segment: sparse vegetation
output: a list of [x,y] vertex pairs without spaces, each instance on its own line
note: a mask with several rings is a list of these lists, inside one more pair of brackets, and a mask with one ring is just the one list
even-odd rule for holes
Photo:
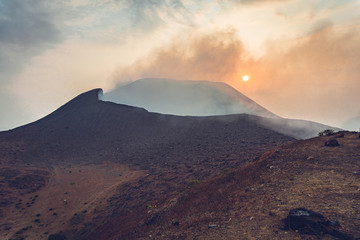
[[195,179],[193,180],[191,180],[187,183],[191,186],[195,186],[199,184],[201,182],[199,180]]
[[72,186],[75,185],[75,182],[70,182],[70,186],[71,184]]
[[327,129],[323,131],[318,133],[319,136],[330,136],[335,134],[334,130],[330,129]]
[[147,209],[150,210],[154,208],[157,208],[159,206],[157,204],[151,205],[150,203],[148,206],[147,204]]

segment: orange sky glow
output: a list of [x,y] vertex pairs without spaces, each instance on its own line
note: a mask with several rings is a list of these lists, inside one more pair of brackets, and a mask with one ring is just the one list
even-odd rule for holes
[[[360,93],[358,95],[360,70],[360,1],[281,0],[197,1],[112,1],[75,0],[64,2],[40,1],[33,5],[17,0],[6,0],[0,10],[0,49],[0,79],[1,89],[0,110],[3,114],[0,120],[0,130],[15,127],[43,117],[76,95],[93,88],[101,88],[109,92],[115,85],[143,78],[169,78],[185,80],[205,80],[225,82],[271,111],[282,117],[310,120],[341,127],[349,121],[358,119],[360,124]],[[29,19],[44,23],[40,26],[28,26]],[[242,81],[244,75],[250,75],[250,81]],[[16,17],[15,12],[23,14]]]

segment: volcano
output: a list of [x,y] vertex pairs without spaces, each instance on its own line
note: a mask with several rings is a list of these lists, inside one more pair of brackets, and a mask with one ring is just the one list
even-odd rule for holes
[[111,101],[117,103],[140,107],[144,108],[152,112],[177,115],[200,116],[239,114],[243,113],[267,117],[277,117],[277,116],[225,83],[221,82],[181,80],[165,79],[140,79],[124,86],[117,87],[103,96],[103,101]]
[[[291,120],[282,119],[283,123],[271,122],[275,119],[246,114],[238,114],[215,116],[179,116],[156,113],[140,108],[101,100],[102,89],[95,89],[79,95],[49,115],[37,121],[12,130],[0,132],[0,233],[2,239],[148,239],[152,227],[157,225],[158,233],[162,227],[156,224],[166,221],[176,227],[179,221],[161,213],[167,209],[172,209],[183,201],[181,208],[188,206],[188,194],[199,186],[207,186],[212,180],[255,161],[263,153],[293,142],[295,138],[276,129],[296,132],[292,125],[283,124]],[[250,180],[257,176],[256,169],[245,169]],[[231,177],[222,180],[232,182]],[[307,130],[299,126],[300,132]]]
[[[145,109],[98,100],[102,93],[102,89],[94,89],[76,97],[49,115],[37,121],[21,127],[0,133],[0,171],[1,175],[0,193],[2,197],[0,205],[1,229],[1,238],[8,239],[26,236],[30,239],[44,239],[51,233],[59,236],[63,234],[80,239],[90,239],[90,235],[81,232],[86,227],[104,220],[93,239],[107,239],[106,235],[126,237],[146,218],[146,209],[155,207],[158,198],[175,191],[182,192],[188,187],[252,160],[256,155],[295,140],[293,138],[264,127],[247,114],[197,117],[168,115],[149,112]],[[110,222],[120,224],[121,227],[111,230]],[[120,196],[116,194],[119,190],[124,193]]]
[[116,103],[129,105],[144,108],[151,112],[187,116],[199,116],[241,114],[246,114],[251,115],[252,120],[265,127],[289,136],[300,139],[315,137],[318,133],[327,129],[332,129],[339,132],[340,129],[310,121],[282,118],[271,112],[230,86],[222,82],[199,81],[164,79],[140,79],[129,84],[117,87],[101,96],[102,100]]

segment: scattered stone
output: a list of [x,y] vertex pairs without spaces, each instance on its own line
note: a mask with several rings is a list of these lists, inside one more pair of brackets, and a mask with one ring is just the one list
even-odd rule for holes
[[335,229],[341,225],[336,221],[331,221],[327,220],[322,214],[314,212],[314,211],[303,208],[291,209],[288,215],[284,220],[283,218],[284,226],[284,230],[292,230],[300,233],[301,234],[315,235],[319,237],[328,234],[340,239],[346,240],[350,240],[354,239],[353,236],[340,232]]
[[325,146],[332,147],[339,146],[339,144],[337,140],[335,139],[331,139],[325,142]]
[[51,234],[48,238],[48,240],[66,240],[66,236],[61,232],[57,233],[59,234]]
[[179,226],[179,221],[172,221],[172,225],[175,226]]
[[276,216],[276,215],[273,211],[269,211],[269,216]]
[[151,216],[145,221],[145,224],[148,226],[154,224],[159,218],[160,217],[159,214],[155,214]]
[[29,229],[33,229],[32,228],[31,224],[30,226],[25,227],[16,232],[17,235],[19,235],[25,232],[26,231],[31,230]]
[[209,224],[208,226],[209,230],[211,228],[217,228],[219,226],[215,224]]
[[310,161],[312,161],[316,159],[312,156],[308,156],[307,160]]
[[330,226],[336,227],[340,227],[340,226],[339,222],[330,220],[327,221]]

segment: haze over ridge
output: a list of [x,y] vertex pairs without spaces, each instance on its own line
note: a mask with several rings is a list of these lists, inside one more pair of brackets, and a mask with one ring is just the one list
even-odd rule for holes
[[129,105],[133,106],[142,107],[152,112],[177,115],[200,116],[222,115],[244,113],[268,117],[277,117],[277,116],[250,99],[225,83],[221,82],[181,80],[150,78],[148,79],[140,79],[126,85],[117,87],[109,92],[105,92],[101,99],[105,101],[111,101],[116,103]]

